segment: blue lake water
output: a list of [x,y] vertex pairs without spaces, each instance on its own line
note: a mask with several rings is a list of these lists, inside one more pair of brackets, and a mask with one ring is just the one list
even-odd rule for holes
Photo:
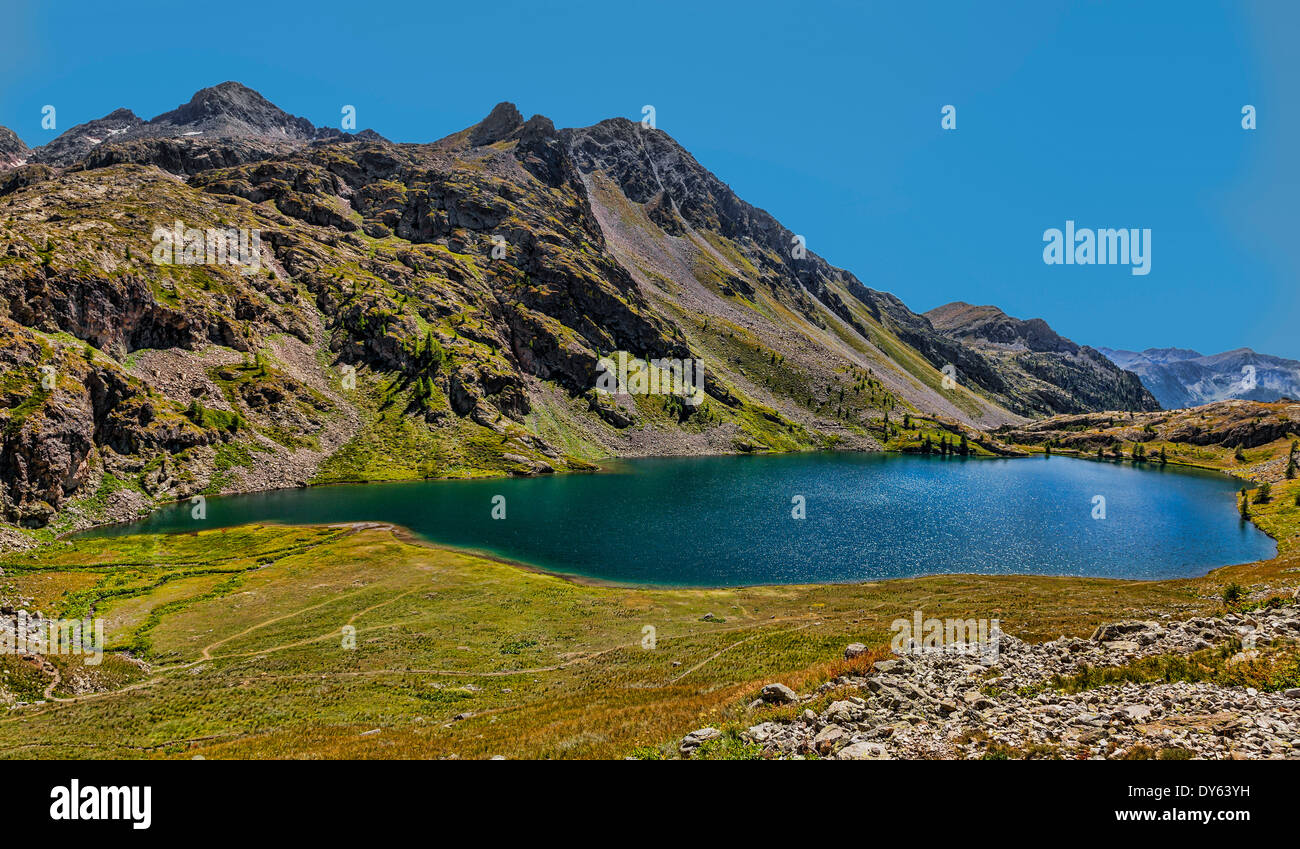
[[[208,499],[206,520],[194,521],[188,502],[162,508],[141,522],[94,531],[99,535],[147,532],[181,532],[259,522],[311,524],[369,520],[401,524],[427,540],[520,561],[547,570],[623,583],[692,586],[863,581],[937,573],[1032,574],[1151,579],[1196,576],[1218,566],[1271,558],[1277,547],[1269,537],[1237,516],[1234,494],[1242,484],[1218,473],[1057,457],[986,459],[834,452],[784,455],[644,459],[622,462],[603,473],[524,478],[332,486]],[[504,496],[505,519],[492,518],[495,496]],[[794,519],[795,496],[802,496],[806,518]],[[1105,518],[1097,518],[1097,496],[1104,498]]]

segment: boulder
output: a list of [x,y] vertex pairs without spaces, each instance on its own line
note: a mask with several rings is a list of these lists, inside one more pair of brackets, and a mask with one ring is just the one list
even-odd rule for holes
[[682,754],[689,755],[701,745],[706,742],[722,736],[722,732],[718,729],[711,727],[705,727],[691,732],[684,737],[680,743],[679,750]]
[[791,703],[797,700],[797,694],[790,688],[785,685],[778,683],[771,683],[762,687],[761,696],[762,700],[770,704],[784,704]]
[[839,751],[834,757],[838,760],[887,760],[892,759],[883,744],[873,742],[863,741],[848,745]]
[[845,729],[837,725],[829,725],[816,734],[813,740],[813,747],[820,755],[831,755],[848,741],[848,734]]

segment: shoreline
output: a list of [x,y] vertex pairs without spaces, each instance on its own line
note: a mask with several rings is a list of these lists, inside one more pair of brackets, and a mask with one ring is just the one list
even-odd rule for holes
[[[404,526],[392,523],[363,521],[355,523],[335,523],[324,525],[280,525],[276,523],[252,523],[230,527],[246,527],[250,525],[274,525],[282,527],[352,527],[356,530],[386,530],[402,543],[424,548],[469,556],[497,563],[527,572],[556,578],[576,585],[612,589],[681,592],[701,591],[706,592],[753,589],[804,589],[842,586],[849,587],[863,587],[876,584],[937,578],[1000,579],[1032,578],[1038,580],[1081,581],[1101,581],[1128,584],[1155,584],[1178,581],[1200,581],[1221,570],[1270,563],[1282,556],[1280,551],[1267,560],[1251,560],[1212,567],[1202,574],[1183,577],[1146,579],[1083,575],[1051,575],[1036,573],[931,572],[902,576],[861,580],[790,583],[770,583],[703,585],[650,584],[620,582],[572,573],[560,572],[483,550],[442,544],[424,538]],[[1258,529],[1277,543],[1276,539],[1262,528]]]
[[[708,585],[686,585],[624,582],[553,569],[480,549],[443,544],[423,537],[404,525],[379,520],[362,520],[315,524],[297,524],[272,521],[255,521],[227,527],[269,526],[292,527],[350,527],[355,530],[386,529],[401,543],[480,558],[534,574],[551,576],[575,585],[616,589],[676,591],[712,591],[757,588],[854,586],[937,577],[997,578],[1017,577],[1066,580],[1093,580],[1151,584],[1169,581],[1200,581],[1223,569],[1272,563],[1282,556],[1280,540],[1258,523],[1252,514],[1249,523],[1275,543],[1275,551],[1272,558],[1217,565],[1198,575],[1147,579],[1100,576],[1015,573],[936,572],[876,579],[795,583],[764,583]],[[609,466],[571,472],[586,474],[623,474],[612,467],[629,460],[677,459],[692,456],[794,456],[817,453],[876,454],[916,457],[914,452],[891,450],[822,449],[814,451],[716,453],[696,455],[655,455],[646,457],[614,458]],[[226,497],[330,486],[354,486],[360,484],[406,484],[433,481],[479,480],[484,478],[423,478],[386,481],[331,482],[244,492],[240,491],[211,497]],[[185,499],[178,499],[159,505],[138,519],[101,523],[65,532],[55,537],[54,542],[100,529],[135,524],[162,507],[184,503]],[[1165,464],[1211,472],[1257,486],[1255,482],[1209,466],[1171,461]],[[1098,461],[1094,456],[1068,452],[1055,455],[1064,458],[1145,466],[1150,463],[1134,463],[1128,458],[1108,458]],[[1036,456],[1054,456],[1043,452],[994,457],[972,456],[957,459],[1026,459]],[[492,479],[545,476],[507,475],[483,476]],[[202,533],[196,530],[163,532],[158,535]]]

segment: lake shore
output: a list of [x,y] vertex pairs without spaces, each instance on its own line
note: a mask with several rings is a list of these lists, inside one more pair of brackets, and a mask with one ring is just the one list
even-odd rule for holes
[[92,530],[92,537],[142,532],[180,532],[253,523],[309,525],[372,521],[400,526],[433,543],[528,565],[548,572],[617,585],[696,588],[777,584],[843,583],[940,573],[1082,575],[1147,579],[1196,576],[1221,565],[1257,560],[1276,551],[1266,535],[1240,527],[1230,499],[1236,485],[1225,478],[1203,471],[1114,468],[1061,457],[1002,464],[975,462],[976,458],[845,452],[820,452],[746,457],[655,458],[626,461],[618,469],[629,474],[373,484],[346,490],[330,487],[213,499],[193,509],[186,503],[161,510],[139,524]]

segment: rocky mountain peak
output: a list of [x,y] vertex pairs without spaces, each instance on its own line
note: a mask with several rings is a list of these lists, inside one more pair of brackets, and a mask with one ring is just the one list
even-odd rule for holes
[[126,108],[118,108],[108,114],[99,120],[106,123],[118,123],[134,125],[139,124],[144,122],[131,110]]
[[471,145],[479,146],[489,145],[506,138],[523,126],[524,120],[517,107],[512,102],[501,102],[494,107],[487,117],[473,128],[470,138]]
[[954,302],[928,311],[925,315],[938,330],[960,338],[975,339],[990,343],[1034,351],[1077,353],[1079,346],[1058,334],[1042,319],[1021,320],[1008,315],[996,306],[988,305],[978,306],[963,302]]
[[37,161],[57,165],[67,165],[85,156],[102,143],[122,137],[145,123],[132,110],[124,108],[118,108],[101,118],[77,125],[66,131],[44,146],[33,149],[32,158]]
[[211,137],[234,137],[247,136],[294,139],[311,139],[319,133],[309,120],[288,114],[254,90],[232,80],[218,85],[200,90],[186,103],[153,119],[135,135],[144,136],[173,135],[203,135]]
[[0,126],[0,169],[12,168],[24,163],[28,159],[29,150],[26,144],[10,129]]

